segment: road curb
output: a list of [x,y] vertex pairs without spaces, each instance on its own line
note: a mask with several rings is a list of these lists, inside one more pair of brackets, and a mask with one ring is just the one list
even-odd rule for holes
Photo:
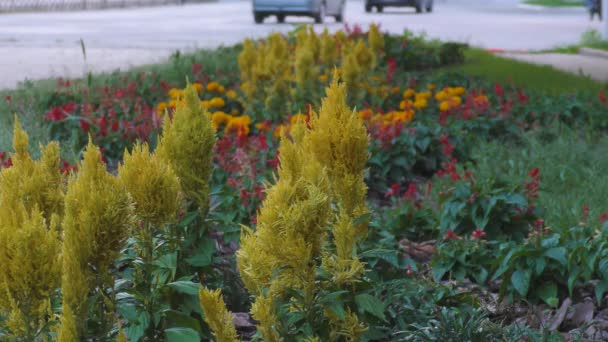
[[586,48],[584,47],[579,49],[579,54],[581,55],[606,59],[608,60],[608,51],[606,51],[590,48]]
[[532,5],[520,3],[516,6],[518,8],[526,10],[542,12],[542,11],[556,13],[585,13],[588,11],[584,6],[562,7],[552,7],[536,5]]

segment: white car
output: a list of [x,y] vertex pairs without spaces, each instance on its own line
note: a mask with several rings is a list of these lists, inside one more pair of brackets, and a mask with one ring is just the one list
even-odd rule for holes
[[296,16],[306,16],[313,17],[316,23],[323,23],[326,16],[331,16],[335,18],[336,22],[342,22],[345,0],[253,0],[253,9],[254,21],[257,23],[262,23],[266,17],[276,15],[278,22],[283,23],[287,15]]

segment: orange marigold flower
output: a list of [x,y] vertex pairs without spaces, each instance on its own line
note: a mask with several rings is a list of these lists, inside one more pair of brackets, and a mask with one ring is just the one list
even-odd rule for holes
[[196,82],[192,84],[195,89],[200,93],[203,89],[203,85],[201,83],[197,82]]
[[210,106],[216,108],[222,108],[225,106],[225,102],[222,98],[218,97],[215,97],[210,100]]
[[209,83],[208,82],[206,89],[211,92],[216,91],[218,91],[220,88],[220,84],[214,81],[213,81]]
[[403,98],[406,99],[413,97],[416,93],[413,89],[409,88],[403,92]]

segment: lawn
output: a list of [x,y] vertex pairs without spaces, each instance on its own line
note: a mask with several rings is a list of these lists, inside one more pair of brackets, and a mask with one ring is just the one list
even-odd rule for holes
[[584,1],[578,0],[527,0],[523,1],[524,4],[540,6],[553,7],[580,7],[585,5]]
[[466,55],[466,62],[461,65],[447,68],[450,71],[474,76],[478,76],[488,80],[503,83],[513,83],[520,86],[524,86],[529,89],[555,94],[584,91],[589,92],[597,92],[601,89],[607,86],[591,79],[557,70],[549,66],[541,66],[513,60],[505,58],[479,49],[469,49]]
[[47,80],[2,93],[0,124],[0,265],[0,340],[237,341],[241,340],[288,341],[554,341],[603,339],[608,283],[608,217],[606,167],[608,98],[602,85],[585,78],[511,60],[457,44],[429,41],[413,34],[383,35],[373,27],[317,35],[307,28],[232,47],[173,56],[168,63],[74,80]]

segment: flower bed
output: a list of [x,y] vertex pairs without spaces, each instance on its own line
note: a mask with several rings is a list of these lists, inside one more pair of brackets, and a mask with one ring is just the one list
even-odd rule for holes
[[[550,97],[510,85],[492,84],[462,75],[419,73],[461,60],[463,46],[426,41],[413,35],[387,36],[373,26],[365,33],[358,28],[318,35],[308,28],[218,51],[226,69],[175,55],[171,73],[144,72],[117,76],[109,82],[59,80],[52,94],[36,105],[45,112],[39,114],[52,139],[62,143],[64,156],[83,154],[84,161],[63,162],[55,145],[44,148],[38,161],[29,155],[25,133],[16,127],[13,153],[0,153],[0,202],[5,210],[0,212],[0,261],[12,266],[0,274],[0,284],[9,290],[0,299],[0,336],[70,340],[78,338],[195,341],[213,336],[223,341],[260,336],[267,340],[308,338],[312,340],[390,340],[394,338],[422,339],[428,322],[444,321],[436,336],[463,323],[458,317],[470,317],[475,326],[461,327],[461,334],[484,332],[484,338],[516,339],[524,328],[507,324],[525,315],[502,313],[479,303],[494,292],[517,308],[523,300],[555,309],[594,281],[595,313],[601,309],[607,284],[604,216],[592,221],[588,209],[581,214],[581,223],[572,229],[548,228],[542,203],[543,170],[530,165],[525,176],[490,175],[480,167],[476,150],[492,141],[521,146],[529,134],[540,134],[549,142],[563,129],[602,133],[608,125],[606,95]],[[29,281],[40,276],[37,264],[46,258],[54,259],[46,288]],[[24,119],[28,98],[8,97],[5,105]],[[25,249],[31,235],[47,247],[37,250]],[[223,300],[231,311],[239,313],[235,327]],[[201,285],[221,289],[223,293],[200,289]],[[36,307],[23,303],[30,296]]]

